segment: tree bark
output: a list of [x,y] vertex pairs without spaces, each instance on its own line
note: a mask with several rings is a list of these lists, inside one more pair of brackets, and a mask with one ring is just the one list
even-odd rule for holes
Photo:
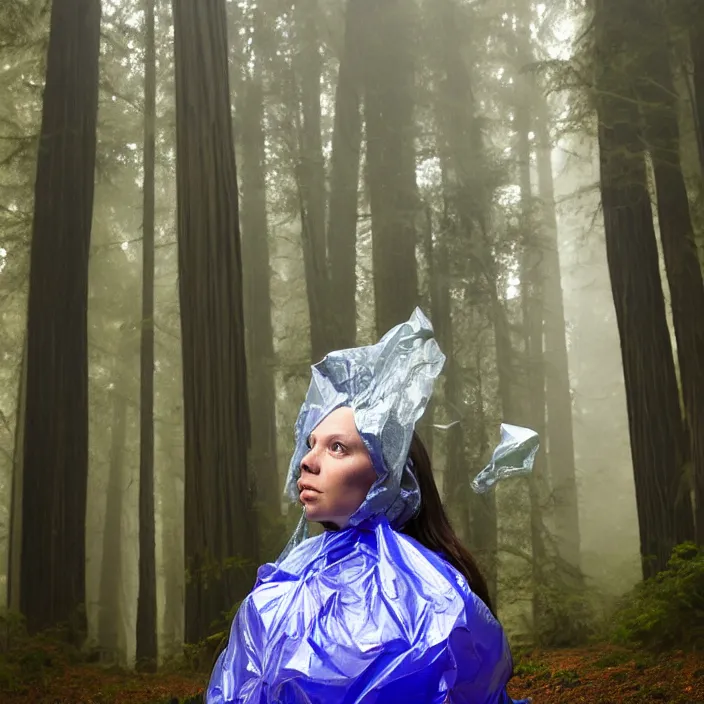
[[[473,304],[470,314],[474,320],[485,314],[492,321],[496,331],[499,385],[504,414],[510,413],[511,400],[510,379],[511,341],[499,333],[501,326],[506,325],[505,312],[498,295],[495,261],[486,238],[487,202],[485,198],[482,139],[474,112],[471,69],[467,55],[467,36],[471,36],[471,18],[455,0],[440,0],[434,8],[435,34],[442,38],[437,51],[439,148],[443,167],[443,189],[446,195],[447,209],[458,222],[461,234],[454,245],[470,254],[468,263],[462,273],[475,288],[483,289],[488,293],[486,306],[481,303]],[[495,493],[482,496],[464,494],[463,503],[470,515],[463,517],[467,538],[483,569],[493,602],[497,603],[498,530]],[[458,441],[465,444],[469,433],[477,460],[485,460],[488,442],[481,401],[475,400],[472,415],[479,428],[469,427]],[[479,359],[472,359],[479,383],[482,375]],[[447,381],[447,389],[453,388],[459,381]],[[444,237],[452,228],[444,226]],[[470,350],[469,357],[475,356],[476,350]],[[477,340],[479,336],[473,329],[471,333]],[[463,447],[462,453],[466,461],[466,452]]]
[[549,440],[550,460],[549,467],[552,484],[558,556],[578,572],[581,563],[578,495],[577,491],[571,399],[563,296],[558,245],[553,176],[551,159],[552,147],[549,134],[547,106],[543,97],[538,106],[536,131],[538,136],[537,163],[539,195],[542,214],[541,258],[544,281],[544,360],[547,421],[547,436]]
[[387,0],[383,3],[373,0],[358,0],[363,6],[367,29],[365,42],[361,50],[364,57],[364,110],[367,144],[367,176],[372,222],[372,251],[377,333],[379,337],[395,325],[407,319],[419,301],[416,262],[416,218],[418,211],[414,136],[414,61],[416,25],[413,6],[401,0]]
[[690,211],[688,196],[680,159],[680,136],[678,123],[676,90],[671,69],[665,18],[652,0],[648,0],[642,14],[649,26],[650,41],[641,43],[633,49],[642,53],[643,69],[636,78],[638,94],[641,98],[646,126],[645,137],[651,153],[655,180],[659,229],[670,292],[687,432],[689,438],[696,503],[695,523],[697,541],[704,545],[704,363],[704,287]]
[[228,70],[225,0],[173,0],[175,50],[179,280],[183,350],[185,437],[185,556],[188,575],[186,590],[186,642],[198,642],[251,587],[257,560],[256,522],[252,516],[247,466],[249,431],[237,182],[233,145]]
[[61,622],[72,622],[78,632],[84,628],[85,576],[85,522],[88,460],[87,294],[88,264],[93,205],[98,93],[98,68],[100,33],[100,0],[55,0],[52,6],[46,80],[36,182],[28,314],[27,375],[23,484],[23,523],[21,573],[21,606],[30,633]]
[[344,43],[339,69],[335,103],[335,118],[333,127],[329,206],[327,236],[329,259],[330,289],[335,298],[335,309],[331,317],[332,346],[337,349],[354,348],[356,339],[356,246],[358,193],[361,141],[361,114],[360,109],[362,80],[359,46],[364,40],[362,5],[354,0],[348,0],[346,7]]
[[657,248],[641,141],[637,129],[639,119],[636,96],[624,83],[623,74],[615,63],[615,53],[629,48],[623,37],[624,25],[605,0],[595,0],[596,77],[602,198],[608,263],[621,343],[635,481],[644,576],[648,577],[665,568],[672,549],[677,544],[694,536],[693,518],[688,494],[684,487],[683,476],[687,453],[672,352],[660,279]]
[[264,96],[262,80],[261,57],[257,55],[259,49],[257,28],[255,26],[253,75],[243,84],[241,118],[242,194],[241,217],[245,294],[244,305],[250,391],[250,417],[257,420],[252,425],[250,464],[256,484],[257,502],[273,517],[279,515],[281,499],[277,469],[275,374],[275,359],[272,321],[266,183],[266,158],[264,124]]
[[468,499],[465,489],[468,487],[469,477],[466,465],[464,428],[466,420],[464,416],[461,398],[461,380],[455,353],[454,335],[452,318],[450,265],[447,239],[452,228],[452,224],[446,221],[443,236],[435,246],[434,265],[436,267],[438,300],[435,324],[436,337],[446,356],[446,362],[444,368],[444,394],[448,420],[461,420],[446,431],[446,464],[444,478],[444,496],[460,535],[467,544],[472,544],[471,523],[466,512]]
[[127,332],[122,332],[123,338],[114,367],[114,377],[112,393],[111,441],[105,503],[100,581],[100,600],[98,618],[98,640],[100,648],[112,661],[122,663],[124,656],[125,635],[122,631],[122,602],[121,598],[123,573],[122,552],[122,527],[123,497],[125,490],[123,484],[127,430],[127,392],[124,372],[120,371],[129,347],[126,343]]
[[693,74],[695,117],[695,126],[697,130],[697,139],[699,150],[700,165],[702,174],[704,174],[704,19],[701,14],[701,8],[697,2],[693,14],[689,32]]
[[18,387],[12,475],[12,484],[10,504],[8,547],[8,567],[6,600],[8,609],[20,613],[20,598],[21,590],[20,585],[22,540],[23,468],[26,394],[27,386],[27,348],[25,336],[21,361],[20,377]]
[[156,427],[161,451],[167,471],[160,474],[159,480],[160,500],[157,505],[160,507],[162,568],[164,576],[164,590],[161,649],[163,658],[182,653],[184,615],[184,540],[181,534],[183,518],[182,508],[184,504],[183,483],[179,477],[175,475],[174,468],[182,464],[183,459],[175,449],[183,439],[175,420],[166,419]]
[[528,481],[532,564],[532,613],[534,637],[539,642],[549,627],[547,616],[549,606],[546,599],[546,589],[549,585],[546,571],[548,555],[544,522],[545,510],[548,506],[549,486],[546,470],[550,460],[547,450],[551,439],[546,437],[546,375],[544,355],[545,277],[544,234],[538,226],[536,202],[534,198],[531,168],[532,150],[530,134],[535,124],[535,86],[532,76],[525,68],[534,60],[530,35],[531,9],[526,0],[516,0],[515,7],[517,28],[513,44],[516,154],[518,183],[520,194],[520,274],[522,325],[524,342],[524,366],[526,396],[522,401],[523,423],[536,431],[541,440],[541,446]]
[[532,605],[533,627],[536,641],[545,633],[547,605],[544,592],[547,585],[546,570],[547,555],[543,517],[547,502],[548,487],[546,473],[546,406],[544,345],[544,282],[543,237],[535,221],[530,168],[531,150],[529,135],[533,122],[526,81],[520,81],[517,96],[515,127],[517,139],[517,155],[521,201],[521,299],[525,355],[526,397],[524,406],[525,416],[524,424],[535,430],[542,441],[542,445],[535,459],[533,470],[528,480],[530,503],[530,521],[533,583]]
[[156,89],[155,0],[145,0],[145,100],[144,133],[143,237],[142,306],[140,364],[140,473],[139,496],[139,583],[136,634],[136,665],[142,671],[155,671],[157,663],[157,629],[154,465],[154,281],[155,207]]
[[321,90],[322,62],[318,24],[320,13],[317,0],[303,0],[298,9],[299,40],[301,48],[297,61],[297,72],[300,76],[300,92],[299,158],[296,170],[299,192],[303,250],[310,318],[311,351],[312,363],[318,362],[331,349],[329,284],[325,225],[326,217],[325,164],[322,146],[321,119]]

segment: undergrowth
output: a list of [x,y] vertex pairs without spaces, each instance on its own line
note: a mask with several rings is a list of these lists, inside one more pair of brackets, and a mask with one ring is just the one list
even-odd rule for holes
[[673,648],[698,649],[704,646],[704,550],[693,543],[685,543],[674,549],[666,570],[636,586],[623,600],[615,615],[612,638],[614,642],[626,645],[634,645],[653,650]]

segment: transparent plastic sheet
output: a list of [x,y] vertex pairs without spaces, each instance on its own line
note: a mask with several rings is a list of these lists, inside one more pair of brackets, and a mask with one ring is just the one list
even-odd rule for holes
[[392,528],[384,515],[338,532],[329,532],[301,543],[280,563],[261,566],[255,588],[245,599],[234,620],[227,649],[218,657],[205,698],[208,704],[505,704],[512,702],[504,689],[513,668],[504,632],[482,601],[471,592],[462,576],[442,558]]
[[527,475],[532,471],[536,454],[539,448],[539,438],[536,432],[527,428],[508,424],[500,424],[500,442],[494,451],[490,462],[475,478],[472,483],[472,489],[477,493],[487,493],[497,482],[508,478]]
[[312,376],[308,391],[296,422],[294,451],[290,462],[285,491],[292,502],[298,502],[298,489],[296,483],[300,476],[300,464],[308,450],[306,441],[318,424],[334,410],[343,406],[352,408],[357,429],[368,450],[378,477],[361,506],[350,518],[350,525],[357,525],[373,516],[385,515],[393,527],[401,527],[416,513],[420,505],[420,494],[417,481],[408,463],[408,453],[416,422],[422,416],[446,359],[434,338],[432,325],[420,309],[416,308],[409,320],[392,328],[376,344],[331,352],[320,362],[312,367]]
[[[378,479],[346,529],[309,539],[305,514],[277,562],[261,566],[254,590],[244,600],[234,620],[227,649],[217,660],[206,695],[206,704],[507,704],[512,702],[504,690],[512,669],[510,653],[502,628],[459,573],[442,558],[397,531],[419,508],[421,497],[407,454],[415,424],[423,413],[445,359],[433,337],[432,325],[418,308],[408,321],[392,329],[376,345],[333,352],[313,368],[312,380],[296,424],[296,445],[289,469],[286,491],[293,502],[298,498],[296,483],[309,434],[329,413],[343,405],[353,408],[356,426],[369,451]],[[530,471],[537,448],[537,435],[530,430],[505,425],[490,464],[476,479],[474,489],[481,493],[506,477]]]

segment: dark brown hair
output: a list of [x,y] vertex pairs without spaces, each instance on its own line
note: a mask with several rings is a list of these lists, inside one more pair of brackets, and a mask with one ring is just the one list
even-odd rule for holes
[[401,532],[413,538],[430,550],[440,554],[465,577],[472,591],[484,602],[495,616],[486,582],[470,552],[463,546],[452,527],[444,508],[433,476],[430,458],[419,436],[414,432],[409,454],[414,466],[414,472],[418,481],[421,495],[421,506],[418,514],[402,528]]

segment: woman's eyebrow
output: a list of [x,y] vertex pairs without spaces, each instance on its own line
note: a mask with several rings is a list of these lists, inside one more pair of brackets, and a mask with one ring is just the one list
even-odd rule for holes
[[336,440],[342,441],[346,444],[351,445],[355,444],[357,440],[353,435],[342,432],[336,432],[326,435],[322,436],[321,438],[316,438],[315,433],[311,433],[308,438],[309,444],[313,441],[317,441],[319,439],[329,442]]

